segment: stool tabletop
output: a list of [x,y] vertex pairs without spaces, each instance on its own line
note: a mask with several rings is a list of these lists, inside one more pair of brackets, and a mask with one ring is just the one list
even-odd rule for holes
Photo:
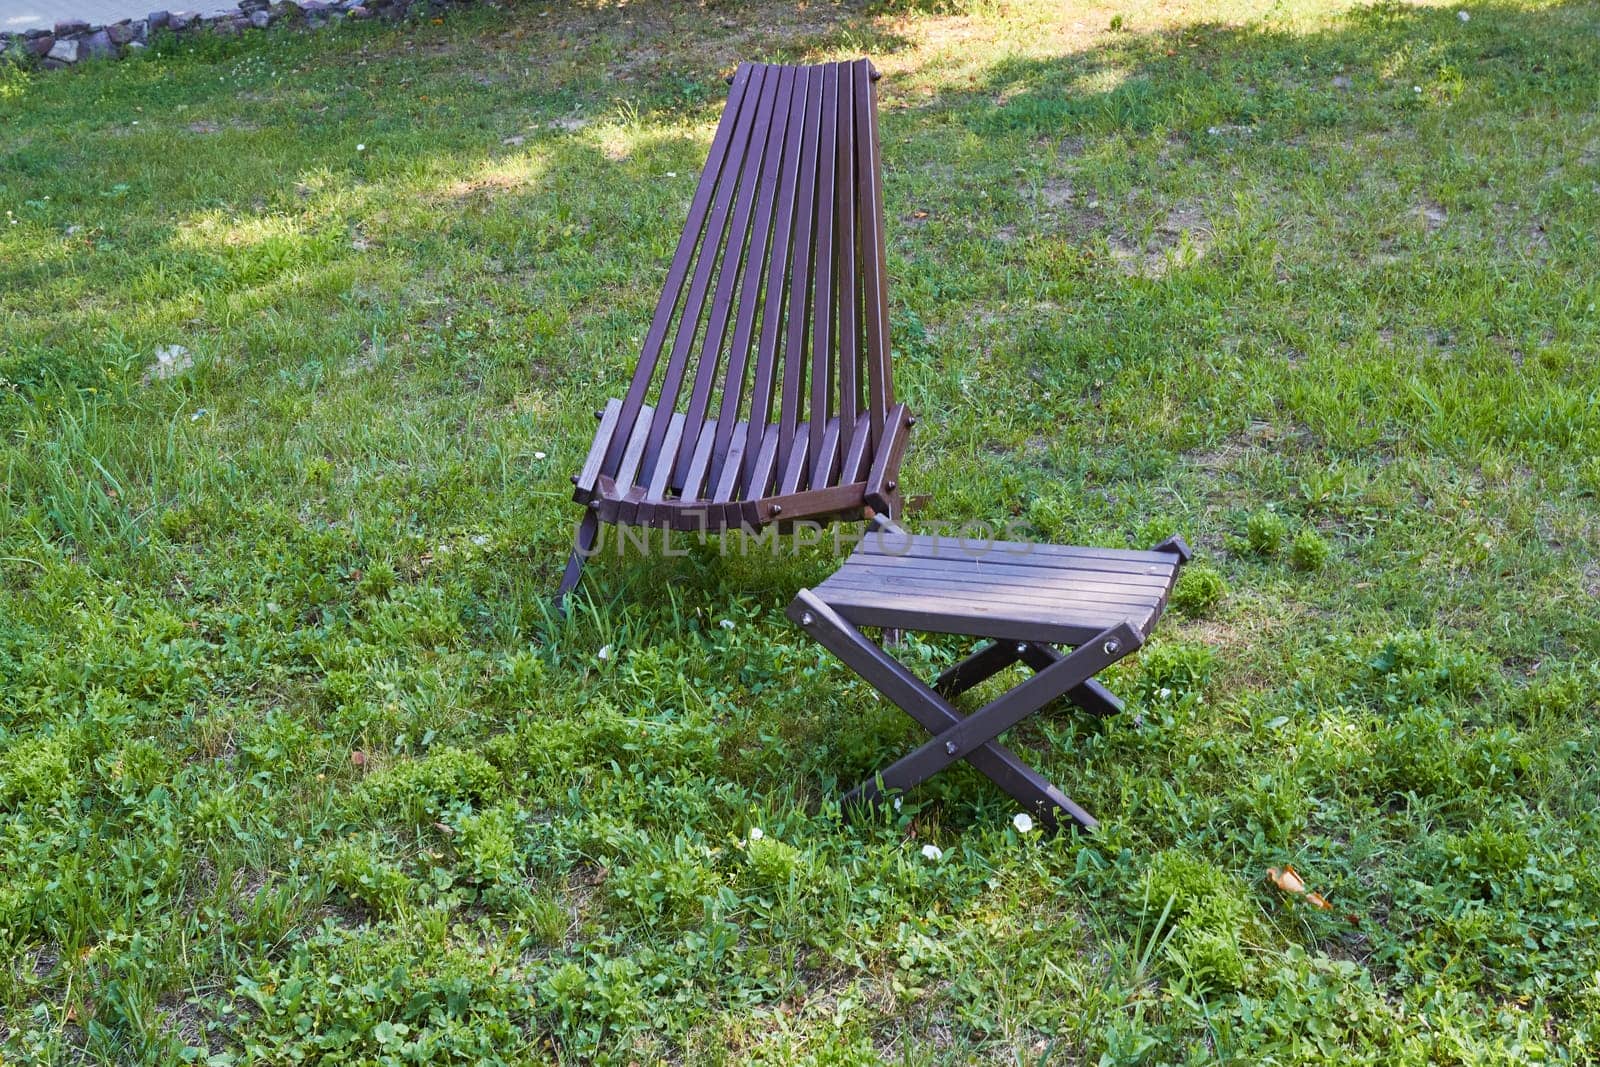
[[1183,562],[1171,552],[1076,547],[933,535],[913,535],[894,530],[869,531],[840,569],[812,590],[824,602],[853,624],[1003,639],[1077,645],[1124,621],[1146,636],[1159,619]]

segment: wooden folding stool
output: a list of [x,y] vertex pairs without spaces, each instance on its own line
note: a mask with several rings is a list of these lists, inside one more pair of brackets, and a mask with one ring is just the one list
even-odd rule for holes
[[[1123,706],[1093,676],[1142,646],[1157,622],[1190,550],[1178,536],[1147,552],[1005,542],[976,543],[950,538],[911,535],[880,519],[840,569],[815,588],[801,590],[790,605],[787,616],[926,729],[932,738],[847,794],[845,804],[876,801],[887,791],[905,791],[964,758],[1048,825],[1062,813],[1088,830],[1098,821],[996,739],[1060,696],[1094,715],[1114,714]],[[991,641],[927,685],[861,632],[862,626],[968,635]],[[950,701],[1020,660],[1036,673],[972,714],[964,716]]]

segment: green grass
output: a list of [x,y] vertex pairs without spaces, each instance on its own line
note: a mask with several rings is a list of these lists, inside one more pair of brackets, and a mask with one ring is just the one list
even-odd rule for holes
[[[1600,10],[1585,2],[1351,7],[1319,0],[1098,7],[991,2],[893,9],[643,3],[614,8],[521,6],[430,21],[159,47],[137,60],[46,76],[0,72],[0,1060],[20,1062],[566,1061],[570,1062],[1465,1063],[1593,1060],[1600,1035],[1600,563]],[[975,773],[943,774],[878,823],[842,823],[829,800],[915,739],[908,723],[784,621],[783,604],[832,565],[823,548],[774,562],[695,547],[684,558],[596,562],[570,621],[546,613],[576,511],[567,498],[598,404],[626,381],[736,58],[826,59],[867,53],[880,64],[898,388],[922,416],[903,482],[926,503],[911,522],[1020,521],[1033,537],[1139,547],[1181,530],[1199,554],[1154,642],[1108,679],[1130,708],[1105,722],[1055,711],[1010,738],[1106,824],[1096,837],[1017,835],[1007,801]],[[1265,870],[1290,863],[1335,906],[1323,913],[1268,886]],[[166,344],[188,349],[193,368],[147,384],[146,369]],[[928,671],[957,648],[912,638],[902,653]]]

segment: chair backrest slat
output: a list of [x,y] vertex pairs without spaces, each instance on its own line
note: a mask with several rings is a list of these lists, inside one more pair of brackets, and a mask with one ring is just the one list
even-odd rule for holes
[[[717,439],[713,451],[712,482],[720,484],[722,457],[730,455],[730,444],[744,395],[743,382],[754,334],[758,304],[770,277],[768,255],[779,182],[786,161],[783,156],[795,77],[794,68],[784,67],[780,72],[773,115],[768,130],[748,251],[745,256],[734,332],[724,378]],[[741,470],[743,452],[749,445],[748,440],[740,443]],[[779,269],[780,286],[785,272]]]
[[783,162],[778,175],[780,188],[753,379],[744,481],[748,498],[759,497],[764,490],[756,487],[760,471],[752,465],[759,459],[759,444],[764,441],[765,430],[771,417],[773,397],[783,338],[785,302],[789,284],[796,210],[800,184],[800,157],[806,126],[809,73],[802,69],[794,70]]
[[[721,170],[706,227],[702,233],[687,295],[677,321],[673,344],[657,398],[657,415],[674,410],[695,342],[700,335],[701,321],[718,262],[741,174],[748,159],[748,148],[768,68],[757,68],[750,76],[732,141],[733,159]],[[659,444],[665,433],[667,420],[659,416],[651,426],[647,449],[659,455]],[[695,441],[699,423],[691,421],[683,437],[690,442]]]
[[838,413],[840,420],[840,451],[847,454],[860,406],[859,379],[859,330],[861,321],[856,270],[856,210],[858,194],[853,178],[855,165],[855,135],[854,82],[852,66],[841,65],[839,84],[837,170],[834,224],[837,231],[837,339]]
[[868,62],[862,59],[855,65],[857,140],[857,170],[862,220],[860,231],[865,335],[871,443],[874,449],[882,439],[885,414],[894,403],[887,312],[887,282],[881,161],[875,94],[876,90]]
[[603,473],[618,474],[623,461],[653,501],[672,495],[727,504],[860,481],[885,436],[885,411],[894,403],[889,361],[883,205],[874,73],[868,60],[813,66],[743,65],[738,70],[635,374],[617,422],[624,427],[648,425],[642,434],[616,433],[602,465]]
[[797,219],[792,238],[794,245],[794,265],[788,285],[787,329],[779,423],[780,430],[777,462],[779,470],[788,472],[796,432],[802,417],[802,404],[807,366],[808,318],[811,309],[809,280],[812,267],[812,235],[816,197],[815,186],[818,164],[818,134],[822,125],[822,87],[825,67],[812,67],[807,70],[808,91],[803,144],[799,165]]
[[[631,427],[646,396],[657,366],[662,345],[673,318],[721,173],[730,153],[754,68],[745,65],[736,73],[723,114],[712,142],[706,165],[702,173],[641,353],[641,357],[619,414],[618,422]],[[614,471],[625,442],[614,440],[601,465],[604,472]]]
[[[764,153],[767,147],[781,79],[781,68],[768,68],[763,83],[746,154],[739,172],[735,206],[729,229],[725,236],[711,309],[700,347],[699,359],[686,416],[689,426],[696,426],[703,422],[720,369],[722,349],[743,264],[747,257],[747,247]],[[679,466],[686,467],[691,458],[680,445]]]
[[832,207],[836,190],[837,174],[839,65],[828,65],[824,70],[818,173],[818,195],[815,241],[811,322],[810,453],[812,458],[808,486],[815,487],[826,484],[826,472],[819,466],[825,458],[821,445],[828,418],[832,415],[834,378],[835,268],[834,258],[836,247]]

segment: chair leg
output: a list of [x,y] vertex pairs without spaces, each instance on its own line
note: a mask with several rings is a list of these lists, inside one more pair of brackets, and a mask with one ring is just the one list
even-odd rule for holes
[[584,563],[593,550],[598,535],[599,519],[594,509],[588,509],[576,530],[573,547],[566,565],[562,579],[554,598],[555,606],[558,613],[565,615],[567,596],[577,587]]
[[[958,710],[809,591],[802,590],[788,608],[788,616],[851,669],[904,711],[931,734],[940,735],[965,721]],[[1053,827],[1062,813],[1089,831],[1099,826],[1093,817],[1001,743],[989,740],[965,753],[965,759],[1038,818]],[[876,776],[846,796],[846,807],[858,801],[869,803],[882,799]]]

